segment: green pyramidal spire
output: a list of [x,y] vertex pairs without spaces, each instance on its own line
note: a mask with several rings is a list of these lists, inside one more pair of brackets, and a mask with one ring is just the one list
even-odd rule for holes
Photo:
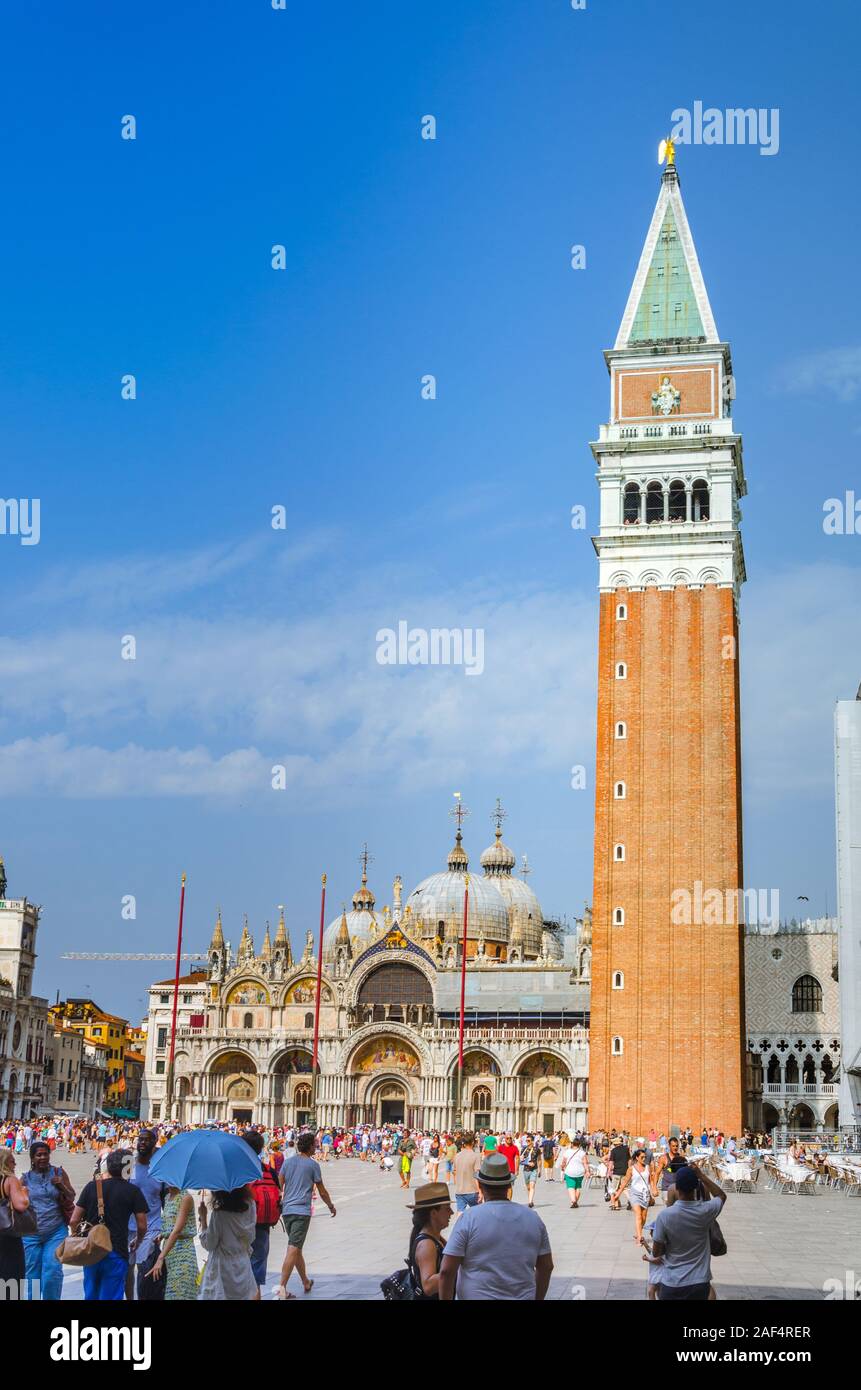
[[705,339],[705,333],[680,239],[672,206],[668,206],[659,233],[628,342],[663,341],[682,338]]
[[659,195],[615,346],[621,348],[643,344],[676,341],[718,343],[719,338],[680,193],[678,175],[674,166],[669,166],[663,173]]

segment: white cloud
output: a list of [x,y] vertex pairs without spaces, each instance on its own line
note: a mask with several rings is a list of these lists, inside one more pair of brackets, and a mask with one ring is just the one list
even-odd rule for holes
[[[76,617],[85,583],[49,605],[56,631],[4,640],[0,670],[0,787],[7,796],[50,794],[67,797],[174,796],[271,796],[271,766],[287,767],[287,795],[319,807],[342,805],[358,793],[414,792],[474,773],[539,771],[566,782],[571,765],[594,761],[597,593],[528,590],[410,593],[411,576],[392,564],[343,579],[338,550],[313,540],[315,591],[334,595],[326,605],[296,617],[287,614],[269,564],[238,546],[222,559],[260,586],[261,600],[251,619],[152,616],[135,625],[137,661],[121,660],[122,623]],[[747,585],[742,598],[742,714],[745,790],[753,799],[791,793],[830,795],[832,700],[853,694],[861,677],[855,640],[861,587],[858,569],[819,565],[780,573]],[[482,627],[485,631],[485,671],[470,679],[459,668],[383,667],[376,662],[376,632],[403,619],[418,627]],[[212,552],[189,555],[185,583],[204,582]],[[142,568],[154,601],[163,593],[155,573]]]
[[227,581],[251,580],[266,565],[271,578],[281,578],[314,562],[336,543],[337,532],[323,529],[296,538],[288,532],[275,532],[268,525],[268,521],[261,534],[240,540],[228,540],[220,544],[165,553],[135,554],[86,565],[58,566],[15,599],[35,608],[75,603],[96,612],[156,609],[199,591],[206,591]]
[[861,391],[861,347],[847,347],[811,353],[786,364],[777,371],[775,381],[776,389],[787,392],[809,394],[826,390],[843,403],[854,401]]
[[255,748],[238,749],[216,758],[205,747],[149,749],[131,743],[117,749],[72,742],[64,735],[48,735],[38,738],[25,738],[0,748],[0,781],[9,795],[42,793],[79,798],[110,798],[149,796],[233,796],[269,786],[270,768]]
[[[561,780],[570,764],[591,758],[594,699],[596,610],[591,598],[572,601],[567,595],[528,593],[504,600],[472,599],[466,608],[455,593],[398,601],[366,594],[345,595],[338,606],[300,619],[224,621],[161,620],[138,627],[136,661],[121,660],[120,633],[93,626],[6,642],[2,733],[14,734],[25,724],[32,736],[0,747],[0,786],[17,794],[46,792],[70,796],[155,795],[231,795],[254,790],[269,794],[271,766],[288,766],[288,786],[327,804],[360,784],[403,789],[436,785],[441,769],[555,767]],[[485,628],[485,672],[468,680],[460,667],[383,667],[376,662],[376,632],[404,617],[413,625]],[[188,745],[176,735],[188,730]]]

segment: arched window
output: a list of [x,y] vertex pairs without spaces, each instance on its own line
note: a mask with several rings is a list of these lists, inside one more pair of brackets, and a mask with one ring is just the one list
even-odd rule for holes
[[623,524],[637,524],[640,519],[640,490],[637,483],[633,482],[626,486],[623,497]]
[[675,480],[670,483],[669,492],[669,521],[674,522],[684,522],[687,518],[687,507],[685,487],[683,481]]
[[623,602],[617,605],[616,616],[617,620],[627,620],[627,606]]
[[816,1085],[816,1069],[814,1060],[811,1054],[807,1053],[804,1058],[802,1065],[802,1078],[805,1086]]
[[611,1051],[613,1056],[619,1056],[623,1054],[623,1040],[621,1036],[614,1036],[612,1039]]
[[790,1054],[785,1065],[785,1080],[787,1085],[797,1085],[799,1080],[799,1074],[798,1063],[794,1054]]
[[492,1105],[492,1097],[490,1089],[487,1086],[477,1087],[473,1093],[472,1098],[472,1108],[474,1112],[485,1113],[489,1113]]
[[797,979],[792,988],[792,1001],[791,1008],[793,1013],[813,1013],[822,1011],[822,987],[816,978],[810,975],[803,975]]
[[822,1059],[822,1070],[823,1080],[825,1084],[830,1084],[834,1079],[834,1066],[829,1054],[827,1052]]
[[624,987],[624,973],[620,971],[613,972],[613,979],[612,988],[615,990],[622,990]]
[[360,987],[357,1002],[361,1005],[369,1004],[382,1007],[387,1005],[400,1008],[407,1005],[420,1005],[433,1006],[433,996],[430,984],[422,971],[415,967],[397,962],[391,962],[378,967],[367,976]]
[[772,1053],[768,1062],[766,1076],[767,1083],[773,1085],[779,1085],[781,1080],[780,1071],[780,1064],[776,1054]]
[[616,666],[616,679],[627,679],[627,667],[625,662],[619,662]]
[[625,917],[624,908],[618,907],[614,909],[613,925],[624,925]]
[[625,739],[627,736],[627,728],[625,722],[618,722],[616,725],[615,735],[616,739]]
[[692,516],[694,521],[708,520],[710,516],[710,505],[709,488],[707,482],[702,479],[698,479],[693,482],[692,493]]
[[253,1016],[250,1012],[246,1012],[243,1016],[243,1029],[253,1029]]
[[625,861],[625,848],[624,844],[616,844],[614,850],[614,857],[615,861]]
[[304,1017],[304,1028],[313,1028],[314,1024],[314,1014],[311,1012],[307,1012]]
[[294,1093],[294,1103],[297,1111],[306,1110],[310,1107],[311,1097],[311,1085],[304,1083],[297,1086]]
[[653,523],[663,521],[664,513],[664,496],[661,482],[652,482],[647,486],[646,499],[646,523]]
[[614,793],[615,799],[625,799],[626,795],[626,788],[625,783],[620,781],[615,784]]

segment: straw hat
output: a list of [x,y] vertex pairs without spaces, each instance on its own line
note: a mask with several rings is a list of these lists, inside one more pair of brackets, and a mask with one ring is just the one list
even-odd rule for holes
[[413,1210],[427,1209],[450,1202],[451,1198],[447,1184],[438,1182],[425,1184],[416,1188],[414,1204],[407,1204],[408,1209]]

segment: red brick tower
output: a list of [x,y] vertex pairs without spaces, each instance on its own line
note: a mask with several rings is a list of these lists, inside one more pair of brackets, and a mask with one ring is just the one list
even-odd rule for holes
[[742,932],[735,893],[743,886],[737,626],[739,592],[745,577],[738,499],[745,494],[741,441],[732,424],[733,379],[729,346],[719,339],[687,220],[672,152],[615,346],[605,354],[612,388],[609,421],[591,447],[599,468],[600,532],[594,541],[599,560],[600,602],[589,1125],[625,1127],[636,1135],[674,1125],[715,1125],[737,1134],[742,1124],[744,1024]]

